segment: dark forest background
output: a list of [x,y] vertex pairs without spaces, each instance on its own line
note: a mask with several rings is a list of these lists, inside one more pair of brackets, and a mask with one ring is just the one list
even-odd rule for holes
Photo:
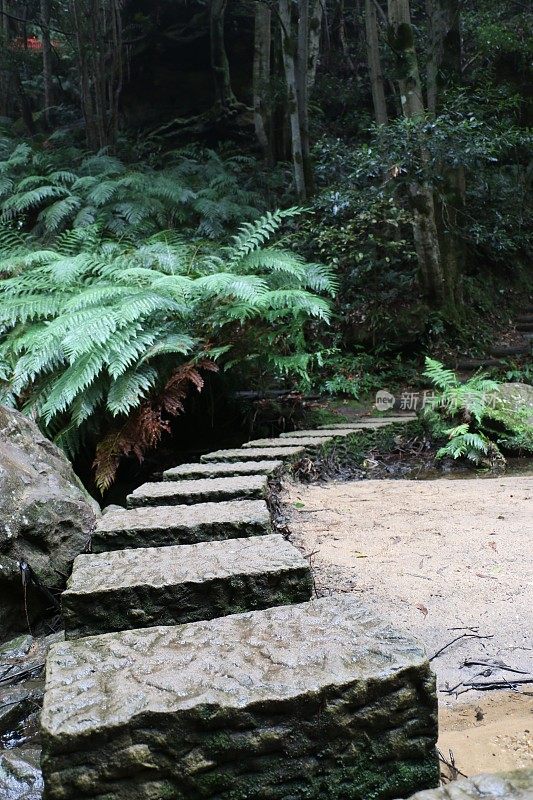
[[417,386],[423,356],[432,355],[451,367],[472,358],[501,378],[532,382],[528,310],[531,300],[531,96],[532,15],[529,3],[509,0],[55,0],[0,0],[0,374],[2,401],[26,410],[86,471],[94,461],[99,489],[109,488],[123,458],[144,457],[168,432],[183,450],[199,449],[209,440],[228,441],[253,419],[271,422],[300,412],[306,396],[359,398],[383,387]]

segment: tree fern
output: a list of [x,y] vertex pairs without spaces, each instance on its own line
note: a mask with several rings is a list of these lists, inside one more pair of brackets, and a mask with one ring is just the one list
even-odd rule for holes
[[[153,428],[154,442],[167,424],[157,416],[180,407],[180,389],[174,397],[171,378],[198,386],[198,372],[195,366],[185,369],[185,363],[220,361],[236,370],[244,363],[280,375],[304,376],[309,359],[304,332],[308,319],[328,320],[329,302],[311,291],[308,284],[318,285],[325,295],[335,290],[327,269],[307,264],[292,252],[264,247],[283,219],[296,216],[293,208],[244,225],[232,244],[202,246],[165,231],[136,244],[108,240],[96,225],[84,231],[65,231],[46,249],[32,249],[29,241],[16,237],[17,255],[8,274],[0,282],[0,355],[2,396],[16,397],[37,415],[44,429],[72,452],[78,435],[102,437],[107,443],[97,460],[106,476],[100,483],[106,486],[117,459],[109,453],[126,451],[112,445],[107,433],[115,421],[122,430],[131,416]],[[166,397],[158,412],[153,405],[154,396]],[[15,240],[6,232],[7,244]]]

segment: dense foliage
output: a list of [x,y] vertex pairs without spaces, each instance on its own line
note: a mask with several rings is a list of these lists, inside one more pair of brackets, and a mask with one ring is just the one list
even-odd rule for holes
[[424,373],[431,381],[437,392],[432,402],[425,410],[424,416],[435,438],[448,440],[437,452],[438,458],[450,457],[454,459],[464,458],[477,465],[484,462],[490,465],[495,463],[504,464],[505,460],[502,451],[533,453],[533,427],[528,423],[529,410],[510,408],[498,394],[499,383],[482,374],[477,374],[465,382],[461,382],[455,373],[434,359],[426,358],[426,369]]
[[[444,366],[463,356],[490,356],[494,344],[513,345],[517,360],[500,363],[499,378],[531,381],[531,359],[511,321],[531,297],[531,49],[532,15],[523,3],[469,0],[345,3],[341,0],[284,0],[145,4],[139,0],[51,0],[38,4],[14,0],[0,8],[0,382],[2,399],[30,413],[69,453],[94,452],[100,488],[109,486],[122,456],[142,456],[170,427],[169,418],[186,410],[188,389],[201,390],[210,371],[258,392],[281,388],[358,398],[385,386],[400,388],[434,380],[443,401],[432,417],[433,434],[443,442],[442,455],[481,460],[502,449],[529,450],[527,427],[471,402],[490,390],[485,376],[461,385]],[[426,354],[438,358],[421,374]]]

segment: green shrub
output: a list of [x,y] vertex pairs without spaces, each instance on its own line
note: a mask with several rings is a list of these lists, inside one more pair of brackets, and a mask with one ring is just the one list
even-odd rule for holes
[[[1,237],[0,270],[7,276],[0,280],[0,363],[3,391],[0,401],[16,403],[37,417],[43,428],[72,454],[87,435],[109,443],[112,461],[122,444],[110,445],[109,431],[121,431],[132,416],[147,411],[146,424],[153,429],[146,442],[152,445],[165,427],[164,413],[181,410],[185,380],[201,389],[199,374],[188,369],[198,363],[209,369],[216,360],[222,368],[238,372],[244,366],[247,376],[304,374],[312,356],[306,348],[305,324],[310,320],[328,321],[329,303],[318,294],[333,295],[335,285],[331,270],[321,265],[307,263],[292,251],[265,246],[284,220],[298,214],[297,208],[267,214],[254,223],[245,223],[229,245],[205,244],[184,240],[174,232],[162,232],[135,244],[103,239],[98,228],[78,229],[60,236],[49,249],[32,249],[31,244],[9,230]],[[104,489],[112,477],[108,464],[100,470],[99,483]],[[128,431],[126,452],[130,452],[133,435]]]
[[528,421],[527,410],[512,410],[498,399],[497,391],[500,384],[482,374],[477,374],[462,384],[456,374],[441,363],[427,357],[424,375],[430,379],[437,392],[430,406],[425,406],[424,415],[434,437],[438,440],[448,440],[437,452],[437,458],[450,457],[454,459],[464,458],[477,465],[483,462],[505,464],[501,449],[512,452],[533,452],[533,427]]

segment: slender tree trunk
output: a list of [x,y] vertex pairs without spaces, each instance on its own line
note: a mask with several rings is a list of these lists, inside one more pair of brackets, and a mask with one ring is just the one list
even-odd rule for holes
[[225,46],[224,25],[227,0],[210,0],[210,31],[211,65],[214,79],[215,97],[215,105],[223,115],[234,113],[237,108],[238,104],[232,88],[231,81],[229,63]]
[[[428,107],[431,114],[436,116],[442,103],[442,92],[462,79],[462,56],[460,22],[460,0],[425,0],[429,23],[429,48],[427,74]],[[463,166],[451,167],[441,165],[441,181],[435,195],[436,220],[444,277],[446,303],[450,308],[458,306],[462,300],[461,281],[465,258],[465,248],[458,232],[464,208],[465,188],[465,175]]]
[[255,2],[255,27],[253,77],[253,96],[255,132],[259,143],[268,162],[272,161],[272,148],[270,139],[271,133],[271,117],[272,113],[270,91],[271,59],[271,10],[262,2]]
[[288,111],[291,133],[291,142],[293,166],[296,192],[300,201],[305,201],[307,196],[300,123],[300,115],[298,105],[298,92],[295,54],[297,49],[297,38],[293,35],[291,15],[291,0],[279,0],[279,12],[281,31],[282,49],[286,87]]
[[[440,249],[436,224],[434,199],[431,187],[424,183],[413,182],[410,187],[411,204],[413,209],[413,229],[422,289],[429,303],[434,307],[441,308],[445,305],[445,291]],[[425,112],[413,29],[411,21],[409,0],[388,0],[389,24],[389,43],[395,58],[403,116],[408,119],[425,118]],[[427,161],[428,155],[422,148],[422,159]]]
[[437,114],[438,98],[441,89],[445,88],[460,78],[461,74],[461,58],[462,54],[460,24],[460,0],[425,0],[429,23],[429,52],[427,72],[428,109],[432,114]]
[[41,0],[40,7],[42,38],[43,72],[44,102],[44,120],[47,127],[50,127],[50,109],[54,103],[53,88],[52,53],[50,30],[51,6],[50,0]]
[[297,58],[296,62],[297,72],[297,86],[298,108],[302,148],[303,167],[306,187],[306,196],[314,193],[314,178],[310,153],[309,124],[309,51],[310,17],[309,0],[299,0],[298,39]]
[[34,136],[36,133],[36,127],[33,118],[31,104],[24,88],[18,67],[15,66],[12,72],[12,78],[18,105],[23,122],[30,136]]
[[308,90],[311,94],[315,84],[317,69],[320,57],[320,47],[322,27],[323,11],[323,0],[311,0],[310,10],[309,31],[308,85]]
[[381,62],[379,44],[379,32],[376,9],[373,0],[365,0],[365,20],[367,53],[371,86],[375,117],[377,123],[386,125],[388,122],[388,117],[384,84],[381,66]]
[[71,0],[70,5],[76,38],[81,105],[85,122],[87,143],[90,149],[115,148],[118,132],[119,104],[123,80],[123,52],[121,10],[122,0]]

